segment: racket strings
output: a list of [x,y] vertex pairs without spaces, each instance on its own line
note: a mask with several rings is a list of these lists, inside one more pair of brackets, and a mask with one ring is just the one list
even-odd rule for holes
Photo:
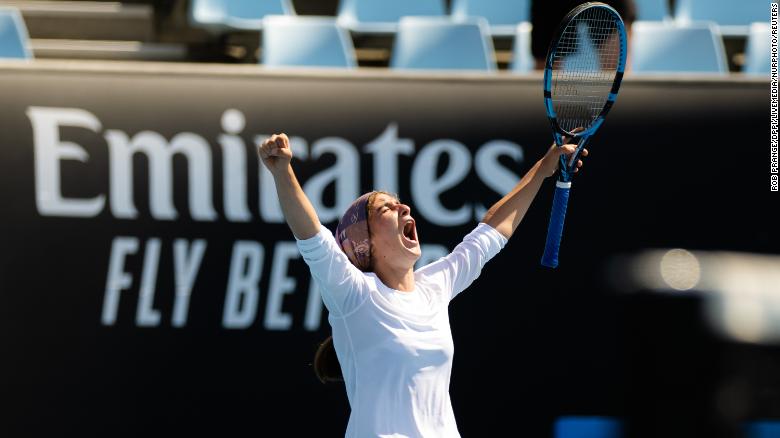
[[604,8],[591,8],[582,12],[570,21],[560,37],[552,62],[552,90],[553,104],[561,127],[568,132],[580,127],[587,128],[598,116],[606,104],[616,73],[620,58],[621,42],[618,29],[617,17]]

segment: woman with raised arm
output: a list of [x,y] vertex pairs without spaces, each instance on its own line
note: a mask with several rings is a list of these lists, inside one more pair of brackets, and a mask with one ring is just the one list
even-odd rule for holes
[[484,264],[502,249],[522,219],[545,178],[555,173],[561,153],[572,154],[577,146],[551,147],[508,194],[491,207],[482,220],[449,255],[415,271],[414,264],[421,254],[416,227],[409,208],[391,194],[379,191],[367,192],[352,203],[339,222],[335,236],[321,224],[313,207],[301,188],[290,165],[292,154],[287,135],[279,134],[266,139],[259,148],[260,158],[273,176],[282,211],[296,239],[300,251],[320,289],[333,334],[320,348],[315,358],[315,370],[322,381],[344,380],[351,410],[345,437],[353,438],[380,437],[459,437],[449,395],[453,348],[448,312],[448,303],[478,277]]

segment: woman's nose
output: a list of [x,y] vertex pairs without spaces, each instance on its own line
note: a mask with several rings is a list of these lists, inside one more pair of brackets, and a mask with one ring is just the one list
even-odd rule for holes
[[405,215],[409,215],[411,214],[411,210],[409,206],[404,204],[400,204],[399,202],[398,207],[399,212],[402,216]]

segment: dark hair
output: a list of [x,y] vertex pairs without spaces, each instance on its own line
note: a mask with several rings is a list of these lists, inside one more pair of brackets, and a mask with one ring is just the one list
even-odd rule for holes
[[333,343],[332,336],[329,336],[320,344],[315,354],[313,366],[315,374],[322,383],[343,382],[343,376]]

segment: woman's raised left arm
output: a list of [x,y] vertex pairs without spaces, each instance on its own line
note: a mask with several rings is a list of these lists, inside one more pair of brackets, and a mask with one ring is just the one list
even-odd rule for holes
[[[558,167],[560,154],[571,155],[576,149],[576,145],[567,144],[560,147],[552,146],[541,160],[536,163],[517,184],[511,191],[490,208],[481,221],[493,227],[508,239],[513,233],[523,218],[540,188],[544,179],[554,174]],[[580,156],[584,157],[588,155],[587,149],[583,149]],[[577,167],[582,166],[582,161],[578,159]]]

